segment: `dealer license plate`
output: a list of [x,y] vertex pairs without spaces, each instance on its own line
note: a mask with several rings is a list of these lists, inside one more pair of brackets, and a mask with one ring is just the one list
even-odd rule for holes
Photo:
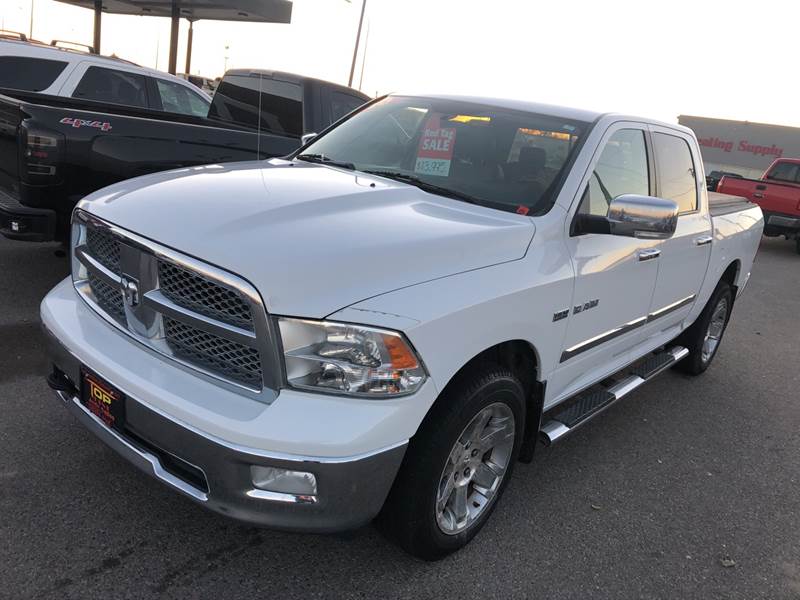
[[81,401],[90,411],[108,427],[119,430],[123,427],[125,416],[125,398],[122,393],[102,378],[83,368],[82,373],[82,386]]

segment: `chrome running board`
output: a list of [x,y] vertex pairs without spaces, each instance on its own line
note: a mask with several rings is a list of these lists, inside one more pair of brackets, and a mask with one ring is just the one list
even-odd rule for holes
[[653,355],[628,367],[622,379],[612,381],[601,390],[577,395],[573,400],[569,400],[555,408],[556,412],[546,421],[539,431],[544,445],[549,445],[561,439],[606,410],[606,409],[687,356],[690,352],[685,347],[675,346],[669,350]]

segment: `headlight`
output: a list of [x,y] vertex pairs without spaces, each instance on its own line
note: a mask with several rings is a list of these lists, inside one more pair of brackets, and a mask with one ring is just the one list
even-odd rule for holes
[[387,398],[412,393],[422,385],[426,376],[421,362],[402,334],[394,331],[342,323],[284,318],[279,318],[279,325],[283,346],[287,378],[289,385],[296,388],[330,392],[364,397]]

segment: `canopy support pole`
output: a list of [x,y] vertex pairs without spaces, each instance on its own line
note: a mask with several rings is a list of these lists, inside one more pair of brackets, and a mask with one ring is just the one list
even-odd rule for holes
[[194,22],[191,18],[189,21],[189,27],[187,45],[186,57],[185,70],[184,72],[188,75],[190,74],[191,60],[192,56],[193,38],[193,22]]
[[361,10],[355,44],[351,68],[348,83],[348,87],[352,87],[358,51],[359,43],[361,36],[363,22],[366,4],[366,0],[363,0]]
[[102,15],[102,0],[94,0],[94,31],[93,48],[95,53],[100,54],[101,35]]
[[172,0],[171,28],[170,43],[168,72],[171,74],[176,74],[177,60],[178,42],[180,15],[180,11],[179,0]]

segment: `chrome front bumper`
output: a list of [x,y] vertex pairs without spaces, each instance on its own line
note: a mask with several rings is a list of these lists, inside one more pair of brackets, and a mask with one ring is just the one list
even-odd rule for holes
[[[124,431],[109,429],[79,401],[79,387],[81,363],[45,328],[51,363],[61,385],[56,394],[68,411],[105,443],[141,470],[209,509],[247,523],[283,530],[324,533],[355,529],[373,519],[382,507],[404,455],[407,443],[374,453],[346,458],[327,458],[268,453],[227,443],[176,421],[126,395]],[[318,492],[315,496],[304,496],[260,490],[253,485],[251,466],[274,467],[312,473],[316,479]]]

